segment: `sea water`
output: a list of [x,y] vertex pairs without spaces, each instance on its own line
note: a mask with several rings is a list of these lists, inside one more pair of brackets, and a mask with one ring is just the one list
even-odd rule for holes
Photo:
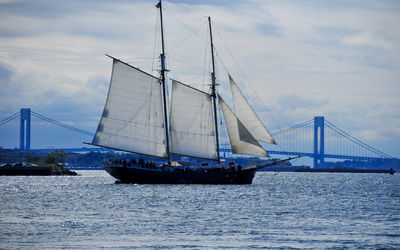
[[103,171],[80,171],[81,176],[28,176],[20,177],[0,176],[0,249],[10,249],[101,248],[212,248],[380,248],[400,249],[400,175],[379,174],[323,173],[257,173],[252,185],[138,185],[114,184],[114,179]]

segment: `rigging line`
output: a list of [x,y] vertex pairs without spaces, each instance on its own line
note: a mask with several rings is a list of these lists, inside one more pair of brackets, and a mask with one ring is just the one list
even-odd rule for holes
[[153,45],[153,50],[152,67],[151,71],[153,74],[155,66],[155,61],[156,56],[157,58],[159,57],[157,56],[156,55],[156,49],[157,45],[158,39],[157,33],[158,35],[158,25],[159,19],[158,21],[159,16],[157,13],[156,18],[156,20],[155,31]]
[[20,112],[16,112],[16,113],[0,121],[0,126],[14,119],[18,116],[19,116]]
[[208,22],[206,21],[205,21],[199,25],[194,31],[190,31],[192,32],[182,40],[175,45],[175,46],[170,49],[169,50],[169,54],[180,45],[194,34],[200,35],[196,32],[206,23]]
[[218,50],[216,50],[216,54],[215,52],[216,56],[220,59],[219,60],[223,66],[223,67],[228,74],[231,75],[231,74],[229,70],[224,62],[222,58],[218,52]]
[[135,65],[135,69],[136,68],[140,70],[148,72],[147,70],[143,70],[143,68],[149,69],[151,64],[151,67],[153,67],[153,63],[152,59],[146,60],[130,60],[126,58],[120,58],[120,60],[130,65]]
[[200,38],[204,40],[208,40],[202,36],[201,35],[197,33],[197,29],[199,29],[204,23],[201,24],[200,27],[195,30],[187,25],[186,22],[182,21],[182,20],[171,13],[170,13],[166,10],[164,8],[162,9],[171,16],[175,18],[175,19],[181,23],[190,31],[195,34]]
[[[205,42],[205,46],[204,49],[205,49],[203,61],[204,62],[203,65],[203,72],[202,85],[202,89],[205,90],[206,82],[206,71],[207,63],[208,59],[207,61],[208,49],[209,47],[208,42]],[[207,25],[207,33],[209,33],[209,28]],[[207,77],[207,81],[208,83],[208,78]],[[208,89],[207,92],[209,91]],[[208,73],[207,75],[209,75]],[[206,84],[208,85],[210,84]]]
[[152,57],[148,57],[140,56],[135,57],[121,56],[123,57],[119,57],[118,59],[125,62],[129,64],[136,64],[136,62],[141,62],[145,61],[146,62],[151,61]]
[[[220,139],[220,142],[221,148],[225,149],[230,151],[230,154],[232,154],[231,145],[229,139],[228,133],[227,132],[226,125],[224,121],[222,111],[219,105],[217,108],[218,113],[217,114],[220,119],[217,120],[219,120],[219,124],[218,128],[220,133],[219,133],[221,141]],[[224,158],[226,158],[225,155]],[[224,153],[226,153],[225,151]]]
[[147,72],[148,67],[149,69],[150,63],[152,64],[151,67],[151,73],[152,75],[154,71],[153,62],[147,62],[148,63],[138,64],[134,65],[140,70]]
[[239,65],[237,61],[233,55],[231,51],[225,42],[216,26],[214,24],[215,30],[216,30],[219,37],[228,51],[230,55],[234,61],[239,70],[246,79],[246,80],[250,85],[256,97],[260,103],[261,104],[263,105],[271,119],[279,129],[280,128],[283,127],[279,125],[273,117],[269,110],[270,109],[267,109],[265,105],[262,101],[253,87],[247,76],[244,72]]
[[379,155],[390,158],[395,158],[379,150],[374,148],[352,136],[346,132],[336,126],[330,122],[326,120],[328,126],[340,134],[344,136],[352,141],[365,148]]
[[[259,179],[269,172],[274,172],[272,171],[262,171],[263,173],[258,176],[257,180]],[[275,165],[276,166],[283,166],[284,164],[284,162],[281,162]],[[293,163],[297,161],[299,158],[295,158],[297,159],[293,159]],[[281,172],[277,171],[276,171],[274,175],[276,175]],[[291,166],[293,166],[292,164]]]
[[[266,108],[266,107],[257,94],[255,94],[259,102],[264,108],[267,112],[269,116],[270,116],[272,120],[278,128],[282,128],[281,127],[276,121],[271,114],[268,108]],[[251,87],[254,93],[257,93],[254,89],[247,77],[241,69],[240,69],[239,65],[235,59],[230,51],[229,51],[231,56],[234,60],[237,66],[241,72],[245,77],[247,81],[248,82],[250,83],[250,87]],[[216,52],[217,55],[220,60],[219,60],[227,73],[231,75],[229,70],[221,56],[220,57],[218,52]],[[217,29],[217,33],[220,37],[222,41],[222,39]],[[224,41],[223,41],[228,50],[230,50],[229,49],[225,43]],[[281,145],[278,144],[279,148],[281,148],[282,149]]]
[[[162,13],[164,13],[164,16],[167,11],[162,5],[159,13],[160,17],[160,26],[161,36],[157,39],[161,40],[161,51],[163,55],[164,59],[164,73],[165,85],[167,85],[168,79],[167,75],[169,70],[168,69],[168,65],[171,65],[170,62],[169,56],[165,56],[167,55],[169,50],[168,39],[166,39],[166,29],[165,25],[163,25]],[[160,67],[159,74],[159,78],[161,82],[162,80],[163,74],[161,69]],[[161,53],[160,55],[160,64],[162,64]],[[164,12],[161,11],[163,10]],[[167,123],[166,126],[168,125]]]
[[253,181],[258,180],[265,175],[268,171],[263,171],[263,173],[257,176],[255,176],[257,177],[253,179],[255,180]]
[[193,12],[193,13],[203,17],[207,17],[206,18],[209,16],[201,14],[200,12],[196,11],[193,9],[189,7],[179,3],[173,0],[169,0],[168,2],[170,2],[174,4],[190,11]]
[[[226,72],[230,75],[229,69],[227,67],[222,58],[219,54],[217,50],[216,52],[216,56],[221,60],[219,60],[222,64],[222,65]],[[283,150],[282,144],[281,146],[278,142],[277,146],[282,150]],[[269,150],[268,148],[267,152]]]
[[186,65],[190,67],[199,71],[203,72],[203,69],[200,68],[187,63],[187,62],[184,61],[176,58],[176,57],[169,55],[170,58],[174,59],[174,60]]

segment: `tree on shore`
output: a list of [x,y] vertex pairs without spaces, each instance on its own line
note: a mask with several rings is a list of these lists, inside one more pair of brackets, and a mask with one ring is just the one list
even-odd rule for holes
[[46,157],[43,161],[43,163],[52,164],[57,164],[59,163],[64,164],[65,162],[66,156],[66,152],[63,150],[55,150],[57,151],[48,153]]

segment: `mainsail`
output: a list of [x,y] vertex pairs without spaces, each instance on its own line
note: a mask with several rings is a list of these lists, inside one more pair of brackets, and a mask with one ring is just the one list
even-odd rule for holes
[[165,131],[160,83],[159,79],[125,63],[117,59],[113,58],[113,68],[110,86],[104,110],[94,138],[91,144],[142,154],[161,157],[166,157]]
[[222,110],[230,142],[232,150],[232,153],[236,154],[240,154],[260,156],[269,157],[268,153],[264,149],[252,135],[242,122],[229,107],[223,99],[219,95],[219,103]]
[[265,127],[259,118],[250,105],[247,100],[234,81],[230,75],[229,76],[230,83],[232,94],[233,100],[235,113],[242,123],[246,124],[246,127],[253,137],[258,141],[266,142],[267,143],[276,144],[275,140]]
[[217,159],[216,150],[216,145],[215,130],[213,118],[212,99],[210,95],[201,91],[184,84],[174,80],[173,79],[172,84],[170,127],[171,153],[179,154],[202,158],[213,159]]

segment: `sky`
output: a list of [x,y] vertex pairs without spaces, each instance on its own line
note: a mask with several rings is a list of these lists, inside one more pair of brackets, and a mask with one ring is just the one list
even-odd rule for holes
[[[299,123],[320,115],[356,138],[390,155],[400,158],[400,27],[400,1],[349,0],[345,1],[304,0],[300,1],[258,0],[229,1],[225,0],[205,1],[186,1],[172,0],[163,2],[167,59],[170,77],[207,91],[210,78],[210,57],[206,17],[211,15],[216,50],[217,72],[220,94],[229,100],[228,72],[236,80],[270,131],[276,131]],[[0,120],[24,108],[29,108],[41,114],[84,130],[95,132],[106,98],[111,72],[111,59],[104,54],[110,54],[157,76],[159,47],[159,17],[154,1],[119,0],[115,1],[97,0],[0,0]]]

